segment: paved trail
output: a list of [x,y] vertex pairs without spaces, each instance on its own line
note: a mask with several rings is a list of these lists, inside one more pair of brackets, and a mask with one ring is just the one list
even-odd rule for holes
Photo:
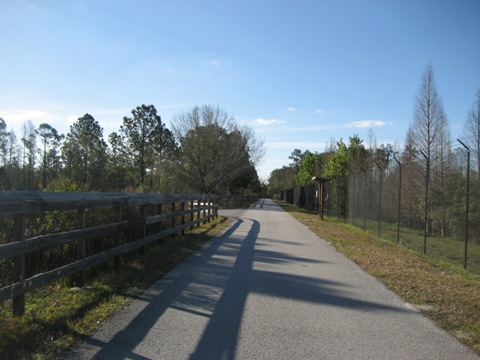
[[214,239],[199,252],[177,267],[113,320],[105,324],[100,332],[88,339],[70,355],[70,359],[241,359],[478,359],[475,354],[444,332],[389,291],[379,282],[367,274],[271,201],[265,199],[249,210],[222,211],[221,213],[234,219],[232,226],[222,235]]

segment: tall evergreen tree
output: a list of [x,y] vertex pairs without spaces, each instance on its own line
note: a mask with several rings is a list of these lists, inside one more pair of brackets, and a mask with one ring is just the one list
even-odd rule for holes
[[146,175],[153,172],[156,158],[159,157],[168,156],[175,148],[175,143],[171,131],[162,123],[161,119],[153,105],[142,105],[132,110],[133,117],[124,117],[120,132],[124,140],[124,145],[123,149],[125,153],[131,160],[139,185],[144,185],[146,181]]
[[107,145],[103,139],[103,129],[95,119],[91,115],[87,113],[70,126],[70,131],[67,135],[62,148],[62,155],[65,165],[64,171],[66,176],[79,185],[84,190],[104,190],[106,173],[105,168],[107,156],[106,155]]
[[60,167],[61,166],[59,149],[61,140],[65,137],[62,135],[58,134],[57,130],[47,123],[41,123],[36,132],[41,139],[42,165],[42,187],[45,189],[47,185],[47,181],[52,180],[59,175]]

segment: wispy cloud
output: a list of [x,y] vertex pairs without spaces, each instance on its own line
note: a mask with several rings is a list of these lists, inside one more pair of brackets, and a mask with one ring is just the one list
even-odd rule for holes
[[53,117],[51,114],[45,111],[37,110],[33,110],[15,109],[17,110],[0,111],[0,117],[4,119],[7,124],[7,126],[12,125],[18,125],[28,120],[30,120],[36,123],[39,122],[46,122],[52,119]]
[[65,117],[65,119],[68,124],[68,125],[72,125],[73,124],[77,121],[80,116],[76,115],[69,115]]
[[323,149],[325,146],[325,141],[321,142],[312,142],[304,141],[306,142],[292,141],[283,142],[281,141],[274,141],[270,142],[266,142],[265,145],[267,148],[274,149],[293,149],[297,148],[302,149]]
[[258,118],[254,120],[254,124],[260,126],[267,126],[286,123],[286,121],[282,120],[272,119],[268,119]]
[[325,113],[325,110],[321,109],[316,109],[315,112],[315,114],[322,115]]
[[318,125],[306,126],[286,127],[288,128],[282,127],[265,127],[256,129],[255,131],[261,133],[285,133],[312,132],[332,130],[340,130],[345,126],[340,124],[331,124],[327,125]]
[[358,121],[354,121],[347,124],[346,126],[350,128],[362,128],[379,127],[383,126],[387,123],[386,122],[382,120],[362,120]]
[[292,107],[290,107],[286,109],[288,110],[286,111],[292,111],[290,112],[296,111],[296,108]]

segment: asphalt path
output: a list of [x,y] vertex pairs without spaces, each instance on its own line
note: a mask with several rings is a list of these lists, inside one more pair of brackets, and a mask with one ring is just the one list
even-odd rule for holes
[[245,210],[224,210],[220,214],[233,219],[231,227],[215,238],[164,277],[71,353],[68,359],[210,359],[420,359],[480,359],[477,355],[446,333],[356,265],[270,200],[261,200],[255,207]]

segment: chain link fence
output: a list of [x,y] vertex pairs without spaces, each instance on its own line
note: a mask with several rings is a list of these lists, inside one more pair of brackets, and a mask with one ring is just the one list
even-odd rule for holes
[[[466,153],[458,152],[455,163],[445,167],[431,169],[423,159],[416,158],[401,162],[397,159],[387,167],[382,167],[376,164],[369,170],[351,174],[344,178],[330,180],[325,185],[323,205],[325,215],[356,226],[385,240],[392,241],[432,257],[461,266],[480,274],[480,181],[478,173],[469,169]],[[280,198],[284,201],[312,211],[318,211],[318,190],[316,184],[281,192]]]

